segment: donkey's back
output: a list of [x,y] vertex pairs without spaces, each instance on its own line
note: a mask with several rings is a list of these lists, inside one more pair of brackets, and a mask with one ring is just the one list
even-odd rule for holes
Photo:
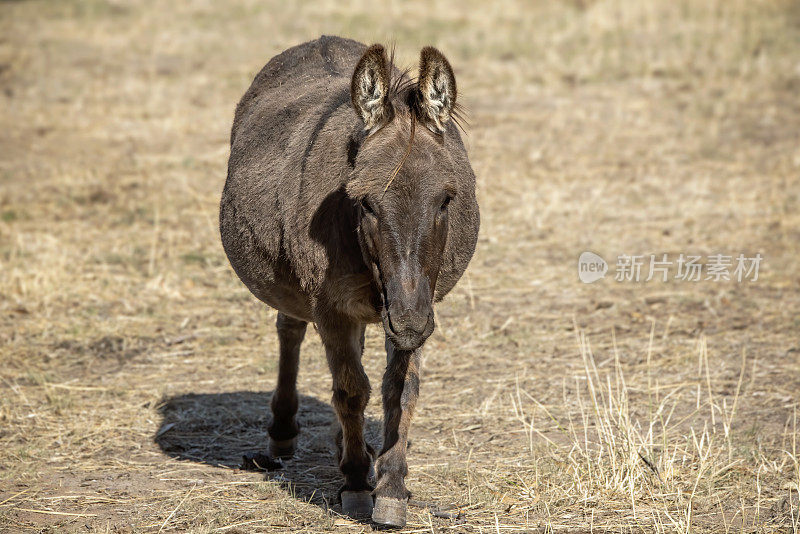
[[[292,47],[271,59],[256,76],[251,85],[237,106],[232,131],[232,143],[238,131],[248,129],[241,123],[260,111],[267,112],[281,109],[293,102],[311,104],[302,111],[309,116],[313,115],[315,107],[320,106],[325,98],[334,88],[348,92],[353,67],[366,49],[365,45],[354,40],[333,36],[323,36],[318,39]],[[255,117],[257,121],[267,119],[267,116],[260,115],[261,119]]]
[[[336,143],[357,127],[357,119],[350,108],[350,75],[367,46],[349,39],[324,36],[318,39],[289,49],[269,61],[256,77],[237,107],[232,130],[228,178],[221,203],[220,221],[223,244],[234,269],[242,280],[257,297],[274,307],[306,320],[313,320],[310,297],[320,286],[330,259],[326,245],[308,234],[316,204],[340,188],[347,179],[346,142]],[[345,242],[336,256],[343,263],[358,263],[361,255]],[[358,267],[344,265],[345,270],[358,271]]]

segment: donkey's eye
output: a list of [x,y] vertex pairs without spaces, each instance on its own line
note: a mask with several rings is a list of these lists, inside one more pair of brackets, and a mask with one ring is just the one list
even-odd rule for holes
[[447,210],[448,206],[452,199],[451,195],[447,195],[444,199],[440,207],[440,212],[443,212]]
[[372,206],[366,199],[362,199],[361,202],[361,207],[365,213],[375,216],[377,214]]

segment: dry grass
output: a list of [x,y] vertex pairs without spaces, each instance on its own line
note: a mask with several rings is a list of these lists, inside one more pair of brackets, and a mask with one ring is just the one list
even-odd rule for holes
[[[274,313],[253,300],[231,272],[217,239],[216,207],[225,172],[229,128],[235,103],[264,61],[286,47],[324,33],[348,35],[367,42],[396,40],[401,62],[414,65],[417,49],[429,43],[442,47],[456,67],[460,94],[470,114],[468,146],[478,178],[483,224],[478,250],[466,278],[437,310],[440,327],[428,343],[420,405],[412,432],[410,487],[415,494],[407,532],[800,532],[797,404],[800,399],[800,307],[798,269],[800,234],[800,9],[790,0],[495,2],[427,4],[417,1],[377,9],[372,2],[325,2],[289,7],[277,2],[70,1],[0,2],[0,529],[7,531],[192,531],[196,532],[371,531],[339,516],[333,498],[339,482],[330,447],[329,378],[317,336],[309,334],[303,353],[300,455],[280,472],[264,474],[236,470],[242,453],[264,446],[268,402],[275,371]],[[619,254],[760,253],[766,258],[756,283],[579,283],[575,275],[576,258],[587,248],[611,259]],[[375,384],[383,362],[380,330],[370,328],[364,362]],[[370,440],[376,441],[381,420],[378,397],[368,407]]]

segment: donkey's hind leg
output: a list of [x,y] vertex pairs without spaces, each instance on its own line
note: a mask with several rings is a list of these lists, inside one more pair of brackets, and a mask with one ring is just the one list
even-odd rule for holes
[[299,405],[296,385],[299,363],[300,347],[306,331],[307,322],[296,319],[279,312],[277,318],[276,324],[279,340],[279,368],[277,384],[271,400],[271,406],[273,418],[268,430],[269,436],[269,448],[271,456],[281,458],[290,458],[294,453],[299,429],[295,418]]

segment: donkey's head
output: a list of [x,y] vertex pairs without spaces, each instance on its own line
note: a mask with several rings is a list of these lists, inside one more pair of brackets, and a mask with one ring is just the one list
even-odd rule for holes
[[455,164],[453,151],[464,151],[451,119],[456,111],[456,86],[453,71],[447,59],[436,49],[429,47],[422,49],[417,83],[402,77],[392,80],[392,66],[382,45],[373,45],[364,54],[355,68],[351,85],[352,105],[363,121],[363,129],[350,140],[350,159],[353,169],[346,191],[356,204],[358,212],[358,235],[365,263],[370,268],[382,301],[381,313],[385,331],[396,348],[411,351],[421,346],[434,329],[433,300],[449,232],[448,213],[459,206],[459,166]]

